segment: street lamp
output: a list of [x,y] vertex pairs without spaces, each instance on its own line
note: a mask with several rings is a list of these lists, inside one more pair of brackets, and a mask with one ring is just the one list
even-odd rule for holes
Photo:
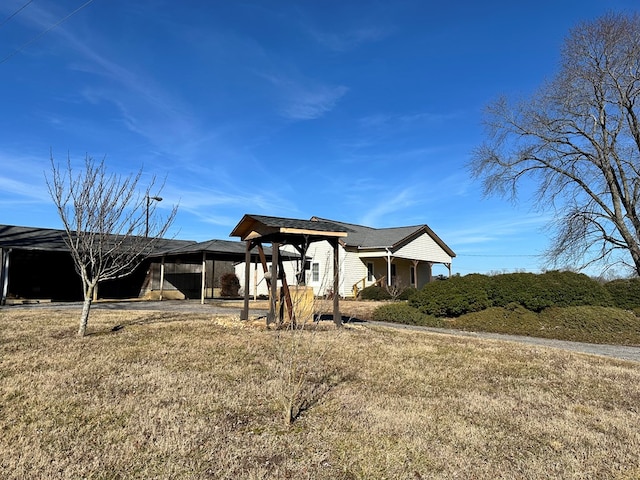
[[146,215],[145,232],[145,236],[148,237],[149,235],[149,211],[151,200],[159,202],[163,200],[161,197],[157,196],[152,196],[146,195]]

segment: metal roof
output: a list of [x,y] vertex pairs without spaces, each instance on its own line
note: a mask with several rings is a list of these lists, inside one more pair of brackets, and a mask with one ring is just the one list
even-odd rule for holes
[[341,240],[344,245],[361,249],[381,249],[385,248],[394,249],[400,247],[423,233],[427,233],[437,244],[451,256],[455,258],[455,254],[426,224],[411,226],[385,228],[376,228],[313,217],[312,221],[330,222],[344,227],[350,230],[348,237]]
[[[24,250],[34,250],[47,251],[70,252],[66,242],[66,233],[64,230],[32,227],[27,227],[8,225],[0,225],[0,248],[10,248]],[[156,239],[154,246],[154,253],[160,253],[172,250],[176,248],[182,248],[196,242],[171,239]]]

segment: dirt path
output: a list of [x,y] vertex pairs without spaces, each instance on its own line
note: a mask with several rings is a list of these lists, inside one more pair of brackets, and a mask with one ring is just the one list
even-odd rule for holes
[[369,324],[393,328],[420,331],[426,331],[434,333],[459,336],[523,343],[540,346],[609,357],[636,362],[640,362],[640,347],[613,345],[606,345],[548,339],[534,337],[510,335],[484,332],[471,332],[452,329],[435,328],[406,325],[384,322],[376,322],[370,321]]

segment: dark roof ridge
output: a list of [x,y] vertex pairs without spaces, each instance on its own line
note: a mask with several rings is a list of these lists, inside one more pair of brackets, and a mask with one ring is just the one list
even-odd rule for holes
[[314,219],[319,221],[323,221],[337,223],[345,225],[363,228],[374,230],[397,229],[404,229],[413,228],[417,229],[422,228],[428,226],[425,224],[421,224],[401,226],[389,227],[374,227],[358,224],[328,219],[315,216],[311,218],[312,222]]

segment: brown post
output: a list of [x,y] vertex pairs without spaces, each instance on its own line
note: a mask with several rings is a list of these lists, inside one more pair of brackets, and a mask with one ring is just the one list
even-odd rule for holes
[[337,327],[342,327],[342,319],[339,308],[339,278],[340,274],[339,269],[339,246],[338,239],[332,239],[331,243],[333,247],[333,260],[334,258],[333,266],[334,273],[333,296],[333,316],[334,322]]
[[244,298],[243,309],[241,313],[240,320],[248,320],[249,302],[249,279],[250,271],[251,253],[250,255],[251,247],[251,241],[247,239],[246,243],[245,256],[245,267],[244,290]]
[[286,278],[283,261],[282,262],[282,257],[279,256],[279,267],[282,274],[282,287],[287,308],[289,321],[295,322],[295,316],[293,310],[293,305],[289,288]]
[[271,323],[276,321],[276,311],[277,289],[278,271],[279,243],[275,242],[272,242],[272,270],[270,288],[270,299],[269,312],[267,318],[267,326]]

